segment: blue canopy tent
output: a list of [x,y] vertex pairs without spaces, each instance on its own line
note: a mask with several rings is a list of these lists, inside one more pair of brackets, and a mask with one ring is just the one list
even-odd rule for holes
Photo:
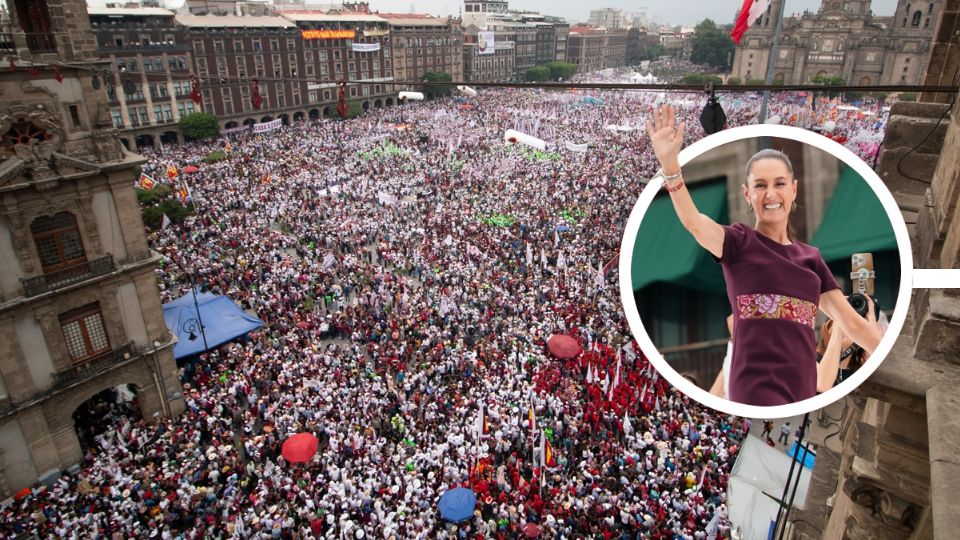
[[163,305],[164,320],[169,329],[178,336],[179,341],[174,345],[174,357],[178,359],[201,353],[225,343],[263,326],[263,321],[244,312],[228,297],[198,290],[194,291]]

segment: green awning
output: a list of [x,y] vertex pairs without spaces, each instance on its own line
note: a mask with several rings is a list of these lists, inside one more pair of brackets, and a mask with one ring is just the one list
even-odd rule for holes
[[[671,200],[664,192],[655,198],[644,216],[639,229],[633,251],[631,274],[633,289],[637,290],[656,282],[665,282],[684,287],[714,293],[725,291],[725,284],[721,268],[706,250],[699,246],[689,232],[685,230],[677,217]],[[720,223],[728,222],[727,195],[725,180],[704,185],[690,186],[690,192],[699,211]]]
[[853,253],[874,252],[897,249],[897,244],[893,229],[885,209],[871,188],[859,174],[849,167],[845,167],[841,174],[819,228],[813,236],[810,243],[820,249],[823,260],[828,261],[848,260]]

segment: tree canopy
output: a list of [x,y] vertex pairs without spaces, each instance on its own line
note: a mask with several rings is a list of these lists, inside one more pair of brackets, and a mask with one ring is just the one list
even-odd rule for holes
[[533,82],[546,81],[550,80],[551,76],[551,72],[547,67],[543,66],[536,66],[528,69],[526,73],[526,80]]
[[577,70],[577,65],[562,61],[552,61],[541,66],[549,70],[549,79],[552,81],[556,81],[560,79],[567,80],[575,74]]
[[727,71],[734,49],[734,44],[730,36],[722,30],[710,19],[705,19],[696,26],[692,44],[691,61],[696,64],[709,65],[719,70]]
[[[435,71],[429,71],[424,74],[424,81],[432,83],[448,83],[453,81],[453,78],[451,74],[445,72]],[[451,94],[453,86],[445,85],[443,86],[431,86],[426,88],[427,92],[436,96],[447,96]]]
[[179,126],[180,130],[188,140],[202,139],[216,137],[220,131],[219,122],[216,116],[212,114],[203,112],[195,112],[182,117],[179,122]]

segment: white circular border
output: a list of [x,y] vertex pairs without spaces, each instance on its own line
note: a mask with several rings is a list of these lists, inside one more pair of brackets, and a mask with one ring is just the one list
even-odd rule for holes
[[906,320],[913,280],[912,249],[907,228],[897,203],[878,175],[861,159],[837,142],[808,130],[789,126],[761,124],[728,129],[695,142],[680,152],[679,161],[683,165],[707,151],[734,141],[759,137],[773,137],[795,140],[818,148],[832,155],[852,168],[868,183],[883,205],[895,233],[901,262],[900,286],[895,309],[888,328],[870,360],[848,379],[828,391],[802,401],[779,406],[760,406],[738,403],[710,394],[682,376],[666,362],[650,338],[640,317],[633,294],[631,274],[633,251],[639,227],[646,212],[663,183],[662,177],[652,180],[642,192],[628,219],[620,248],[619,276],[622,301],[629,325],[643,352],[658,371],[669,383],[691,398],[709,407],[725,413],[748,418],[782,418],[801,415],[826,406],[842,398],[861,384],[876,370],[892,348]]

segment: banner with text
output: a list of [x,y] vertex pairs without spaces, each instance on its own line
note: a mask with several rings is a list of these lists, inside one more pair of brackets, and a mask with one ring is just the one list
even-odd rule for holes
[[253,124],[253,133],[261,133],[270,131],[281,127],[282,123],[282,119],[277,119],[264,123]]
[[303,39],[313,40],[322,39],[354,39],[355,35],[355,30],[339,30],[302,30],[301,35]]
[[352,43],[351,47],[354,52],[373,52],[377,51],[381,49],[381,45],[378,41],[377,43]]

